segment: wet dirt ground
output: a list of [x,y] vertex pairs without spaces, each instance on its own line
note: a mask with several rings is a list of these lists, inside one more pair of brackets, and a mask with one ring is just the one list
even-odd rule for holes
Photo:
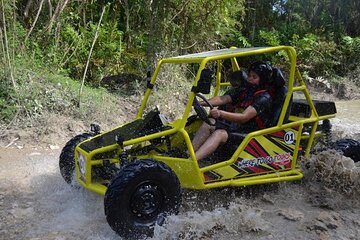
[[[182,204],[179,215],[169,217],[163,226],[156,226],[153,239],[355,239],[360,239],[360,165],[334,151],[329,150],[312,156],[307,160],[302,160],[305,178],[301,181],[242,188],[229,188],[204,191],[184,191]],[[104,214],[102,197],[84,190],[72,188],[65,183],[59,174],[58,159],[61,150],[57,147],[27,146],[23,148],[12,143],[12,146],[0,148],[0,239],[120,239],[107,224]],[[352,137],[359,140],[360,123],[355,116],[359,114],[360,101],[353,106],[347,102],[338,104],[338,118],[333,120],[334,137]]]

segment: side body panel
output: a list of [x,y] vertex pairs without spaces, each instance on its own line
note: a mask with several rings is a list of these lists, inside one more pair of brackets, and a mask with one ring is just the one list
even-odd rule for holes
[[273,173],[296,168],[296,161],[298,154],[297,144],[299,140],[299,131],[295,128],[288,128],[283,130],[277,131],[269,134],[252,137],[232,164],[215,169],[210,171],[204,172],[205,180],[207,182],[231,179],[234,179],[262,174]]

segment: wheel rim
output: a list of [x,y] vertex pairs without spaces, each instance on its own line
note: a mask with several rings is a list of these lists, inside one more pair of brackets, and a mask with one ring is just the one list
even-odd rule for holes
[[146,182],[139,185],[136,190],[133,194],[131,198],[131,205],[130,205],[132,213],[140,220],[144,222],[150,222],[154,221],[157,216],[161,211],[163,206],[164,200],[164,196],[163,192],[160,187],[156,184],[152,182]]

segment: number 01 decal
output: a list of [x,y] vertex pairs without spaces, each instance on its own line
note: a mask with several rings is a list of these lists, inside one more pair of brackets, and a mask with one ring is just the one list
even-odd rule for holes
[[286,144],[293,144],[295,141],[295,133],[293,131],[289,131],[287,132],[286,132],[284,136],[284,140]]

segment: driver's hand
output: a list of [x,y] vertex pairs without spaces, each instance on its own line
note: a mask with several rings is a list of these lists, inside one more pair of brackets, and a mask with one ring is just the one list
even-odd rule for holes
[[221,117],[221,110],[218,109],[218,107],[214,107],[214,108],[210,110],[210,113],[212,117],[216,119]]
[[[201,106],[209,106],[203,101],[198,101]],[[194,106],[195,102],[194,100],[192,105]]]

